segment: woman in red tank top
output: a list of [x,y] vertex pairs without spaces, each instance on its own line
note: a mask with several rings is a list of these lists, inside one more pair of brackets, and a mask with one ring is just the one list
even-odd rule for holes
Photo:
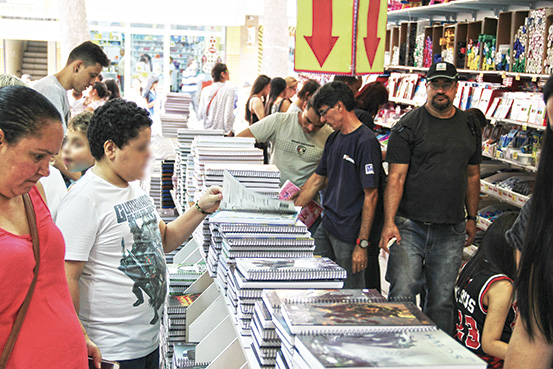
[[0,312],[0,352],[3,352],[18,312],[26,296],[34,276],[35,258],[22,194],[29,193],[34,208],[40,246],[40,266],[35,288],[22,326],[6,365],[9,369],[50,368],[88,368],[87,343],[91,354],[95,346],[86,339],[72,304],[64,269],[65,244],[61,233],[53,222],[48,209],[36,185],[40,178],[49,174],[49,161],[60,149],[64,134],[60,116],[56,108],[41,94],[29,88],[21,86],[0,87]]

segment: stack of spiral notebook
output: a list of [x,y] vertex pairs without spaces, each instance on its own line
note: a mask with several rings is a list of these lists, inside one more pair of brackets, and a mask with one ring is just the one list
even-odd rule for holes
[[228,297],[235,310],[236,315],[242,335],[251,335],[250,327],[256,301],[260,301],[264,289],[307,289],[311,288],[320,289],[343,288],[343,281],[346,277],[346,271],[328,258],[312,258],[236,258],[236,268],[231,268],[228,277]]
[[186,204],[188,201],[186,190],[187,186],[187,177],[191,183],[193,176],[193,159],[191,155],[191,147],[194,139],[198,136],[210,136],[223,137],[223,130],[205,130],[183,129],[178,129],[177,134],[177,146],[175,150],[176,154],[175,169],[175,174],[177,177],[177,187],[175,191],[177,199],[181,206],[180,210],[184,211],[186,208]]
[[[206,177],[205,166],[211,164],[229,165],[238,163],[243,164],[263,164],[263,152],[254,147],[255,139],[251,138],[225,137],[205,137],[198,137],[194,140],[191,148],[194,161],[194,170],[192,182],[192,187],[189,187],[189,198],[193,196],[193,201],[197,201],[205,192],[206,188],[204,184]],[[211,243],[211,236],[209,226],[209,217],[203,221],[202,225],[195,230],[194,235],[195,240],[203,249],[206,256]]]
[[189,106],[191,102],[191,97],[189,94],[177,93],[168,93],[163,105],[163,111],[160,115],[162,130],[162,135],[167,138],[175,138],[179,129],[187,128],[187,124],[189,116]]
[[[382,295],[375,290],[316,289],[280,289],[270,290],[265,289],[262,294],[262,301],[256,302],[251,328],[253,340],[252,348],[257,358],[260,365],[264,368],[273,368],[279,359],[281,344],[281,333],[277,331],[275,323],[278,320],[283,320],[281,310],[281,305],[285,300],[292,299],[307,298],[311,299],[316,298],[321,300],[334,299],[345,300],[367,298],[371,301],[384,301]],[[269,347],[277,350],[276,355],[272,356],[268,356],[266,350],[258,350],[258,348],[264,348]],[[293,345],[285,341],[281,350],[293,350]]]
[[174,349],[173,352],[172,363],[172,367],[167,369],[199,369],[206,368],[210,363],[198,362],[195,361],[195,350],[198,343],[185,342],[187,343],[177,343],[173,344]]
[[486,363],[461,345],[443,331],[438,330],[429,318],[410,302],[381,302],[365,297],[344,299],[336,296],[326,297],[297,297],[285,298],[280,311],[272,315],[274,324],[279,336],[282,340],[280,355],[275,361],[278,368],[367,368],[371,367],[394,368],[416,367],[421,368],[442,368],[446,367],[473,368],[486,368]]

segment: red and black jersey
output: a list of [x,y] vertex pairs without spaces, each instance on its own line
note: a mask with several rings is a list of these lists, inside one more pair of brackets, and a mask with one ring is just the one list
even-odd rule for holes
[[[489,367],[502,367],[503,361],[497,358],[487,355],[482,349],[481,341],[484,324],[487,314],[487,307],[483,303],[483,298],[493,283],[503,280],[513,282],[510,278],[502,274],[495,274],[483,271],[472,277],[464,288],[457,287],[455,292],[456,310],[457,314],[456,333],[455,338],[459,341],[466,347],[488,362]],[[513,303],[506,320],[501,337],[501,340],[508,343],[514,327],[516,316],[516,303]]]

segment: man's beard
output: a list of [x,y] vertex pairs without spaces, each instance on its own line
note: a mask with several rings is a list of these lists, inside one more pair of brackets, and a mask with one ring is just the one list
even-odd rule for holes
[[[450,107],[451,103],[450,99],[445,95],[436,95],[432,100],[432,102],[431,103],[434,108],[439,111],[443,111]],[[443,102],[438,102],[436,99],[441,96],[445,98],[446,100]]]

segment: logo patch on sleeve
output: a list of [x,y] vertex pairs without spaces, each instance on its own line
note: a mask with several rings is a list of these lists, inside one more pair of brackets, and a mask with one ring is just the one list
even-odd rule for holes
[[373,164],[366,164],[365,167],[365,174],[368,175],[374,174]]

